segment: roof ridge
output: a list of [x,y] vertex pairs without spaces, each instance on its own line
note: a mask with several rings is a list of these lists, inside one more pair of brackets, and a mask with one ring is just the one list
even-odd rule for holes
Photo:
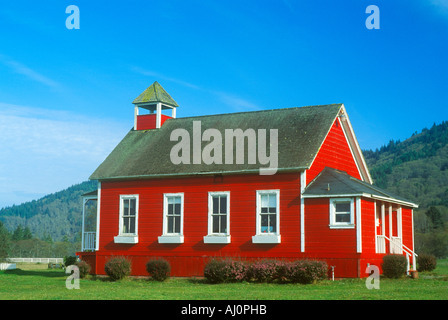
[[254,113],[273,112],[273,111],[277,112],[286,110],[299,109],[309,108],[322,107],[338,106],[342,106],[342,103],[333,103],[335,104],[315,105],[297,107],[277,108],[271,109],[267,109],[251,111],[247,111],[222,113],[215,114],[201,115],[196,116],[180,117],[175,118],[178,119],[186,119],[191,118],[208,117],[215,116],[232,115],[245,114]]

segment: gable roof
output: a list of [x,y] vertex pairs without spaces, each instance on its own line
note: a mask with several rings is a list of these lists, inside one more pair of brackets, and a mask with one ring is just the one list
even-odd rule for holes
[[419,206],[407,199],[395,195],[389,192],[357,179],[349,175],[345,172],[337,170],[332,168],[326,167],[306,188],[302,195],[305,198],[332,197],[350,197],[361,196],[400,204],[416,208]]
[[178,107],[178,104],[174,100],[163,88],[156,80],[155,82],[144,91],[135,99],[134,98],[133,104],[140,105],[145,105],[154,104],[160,102],[166,105],[174,107]]
[[[226,129],[255,129],[266,129],[266,139],[269,144],[269,129],[278,129],[278,172],[289,170],[304,170],[310,167],[332,125],[341,110],[342,104],[325,105],[257,111],[170,119],[166,120],[161,128],[153,130],[136,130],[131,129],[128,133],[99,167],[94,172],[90,178],[94,180],[117,179],[142,178],[199,174],[240,173],[259,172],[260,167],[266,167],[257,162],[256,164],[247,164],[247,144],[245,144],[245,164],[225,164],[223,159],[223,164],[199,164],[177,165],[173,164],[170,158],[171,148],[179,142],[170,140],[171,132],[176,129],[185,129],[190,135],[190,139],[193,140],[193,121],[201,121],[201,131],[212,128],[220,131],[224,140],[224,133]],[[202,142],[203,147],[209,142]],[[224,146],[222,152],[224,160]],[[266,152],[270,150],[268,146]]]

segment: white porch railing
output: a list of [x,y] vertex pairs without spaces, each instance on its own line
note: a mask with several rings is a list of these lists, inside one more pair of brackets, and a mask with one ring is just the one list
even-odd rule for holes
[[377,253],[386,253],[386,240],[384,236],[382,235],[377,235],[376,250]]
[[84,232],[83,235],[83,240],[82,251],[94,251],[96,246],[96,232]]
[[411,262],[411,256],[412,258],[412,264],[414,271],[417,266],[417,259],[418,255],[413,251],[403,244],[400,237],[391,237],[390,239],[384,235],[377,235],[377,253],[386,253],[385,240],[388,240],[390,245],[390,250],[389,250],[391,254],[403,254],[403,250],[406,255],[407,265],[407,273],[409,274]]
[[392,236],[390,240],[390,252],[393,254],[401,254],[403,253],[403,249],[402,244],[401,237],[394,237]]

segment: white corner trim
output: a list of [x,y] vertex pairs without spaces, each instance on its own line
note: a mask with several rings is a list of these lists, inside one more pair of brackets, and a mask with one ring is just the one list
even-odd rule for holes
[[362,252],[362,234],[361,207],[361,199],[360,197],[356,197],[356,224],[357,244],[357,252],[360,253]]
[[98,182],[97,197],[97,217],[96,229],[95,250],[98,251],[99,249],[100,231],[100,217],[101,199],[101,182]]
[[300,198],[301,196],[300,209],[300,242],[301,252],[305,252],[305,200],[303,196],[303,193],[306,187],[306,170],[302,170],[300,174],[300,187],[301,193]]

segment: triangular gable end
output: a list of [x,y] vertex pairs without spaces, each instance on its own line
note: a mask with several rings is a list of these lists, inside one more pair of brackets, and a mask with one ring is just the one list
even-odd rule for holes
[[[313,165],[315,165],[317,159],[322,156],[320,154],[330,134],[334,129],[334,125],[341,127],[345,142],[347,145],[352,158],[356,167],[357,172],[361,180],[371,184],[373,183],[367,166],[361,150],[358,143],[347,114],[345,108],[342,103],[339,111],[335,117],[333,121],[333,125],[329,127],[327,134],[325,138],[319,147],[319,151],[315,155],[313,160],[307,170],[311,169],[312,173],[305,178],[309,185],[311,179],[313,180],[319,172],[313,172]],[[328,166],[327,164],[322,167]]]
[[374,184],[372,179],[364,157],[355,134],[344,105],[342,104],[339,117],[342,119],[341,124],[350,148],[362,177],[362,181],[364,181],[370,184]]

